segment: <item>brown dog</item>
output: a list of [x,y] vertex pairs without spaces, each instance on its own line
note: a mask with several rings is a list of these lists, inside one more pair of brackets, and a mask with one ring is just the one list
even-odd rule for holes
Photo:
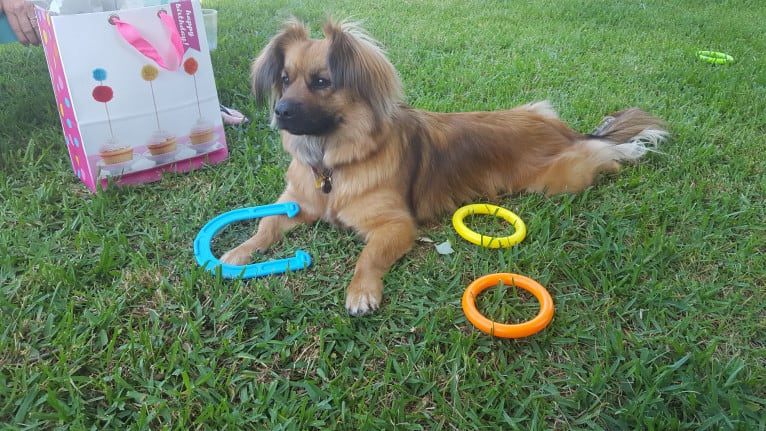
[[353,229],[366,240],[347,291],[346,308],[351,315],[363,315],[380,307],[384,276],[391,266],[414,245],[417,223],[455,209],[458,205],[479,197],[493,198],[502,193],[526,191],[552,193],[580,191],[589,186],[600,171],[617,171],[620,161],[637,160],[667,135],[661,121],[635,107],[612,115],[592,134],[582,134],[569,129],[547,102],[532,103],[508,111],[441,114],[417,110],[405,105],[398,74],[377,44],[353,24],[329,21],[323,27],[325,39],[311,39],[307,27],[292,20],[266,46],[252,65],[252,87],[257,99],[269,101],[273,111],[273,122],[281,131],[283,146],[293,157],[286,174],[287,185],[278,202],[296,201],[302,209],[297,217],[275,216],[263,218],[255,235],[220,258],[224,263],[248,264],[254,251],[264,252],[288,230],[297,225],[321,219]]

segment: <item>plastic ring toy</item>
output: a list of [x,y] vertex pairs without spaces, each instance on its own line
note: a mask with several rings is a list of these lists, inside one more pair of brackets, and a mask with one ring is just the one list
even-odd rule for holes
[[734,58],[730,55],[721,52],[709,51],[697,51],[696,55],[700,59],[709,63],[716,64],[729,64],[734,62]]
[[297,203],[290,202],[237,209],[220,215],[208,222],[200,231],[194,241],[194,253],[198,264],[211,273],[215,273],[216,268],[220,267],[222,277],[229,279],[240,278],[244,279],[293,271],[307,268],[311,263],[311,258],[305,251],[297,250],[294,257],[247,265],[243,266],[231,265],[220,262],[212,253],[210,243],[217,232],[233,222],[275,215],[286,215],[291,218],[299,213],[300,209]]
[[[520,338],[536,334],[547,326],[553,318],[554,306],[551,296],[543,286],[528,277],[509,273],[497,273],[483,276],[471,283],[467,288],[462,299],[462,308],[469,321],[481,331],[493,336],[503,338]],[[522,288],[533,294],[540,303],[540,309],[537,315],[531,320],[518,324],[503,324],[492,321],[480,313],[476,307],[475,298],[483,291],[490,287],[496,286],[500,280],[505,284]]]
[[[453,214],[452,221],[454,227],[458,234],[469,242],[485,247],[494,248],[505,248],[510,247],[522,241],[526,235],[526,227],[522,219],[509,210],[494,205],[486,204],[472,204],[460,208]],[[464,222],[465,216],[475,214],[482,214],[493,215],[503,218],[514,226],[515,231],[512,235],[505,237],[491,237],[479,234],[469,229]]]

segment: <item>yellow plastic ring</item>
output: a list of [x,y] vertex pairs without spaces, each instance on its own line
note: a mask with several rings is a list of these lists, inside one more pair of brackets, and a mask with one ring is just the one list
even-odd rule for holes
[[[493,336],[503,338],[520,338],[536,334],[546,327],[552,320],[554,312],[553,300],[547,290],[537,282],[527,277],[509,273],[497,273],[483,276],[471,283],[467,288],[462,299],[462,308],[469,321],[481,331]],[[500,280],[505,284],[523,288],[533,294],[540,303],[540,309],[537,315],[531,320],[518,324],[504,324],[495,322],[487,318],[478,311],[474,299],[483,291],[490,287],[496,286]]]
[[[459,235],[471,243],[485,247],[491,248],[510,247],[522,241],[526,235],[526,227],[523,221],[514,213],[504,208],[488,204],[474,204],[460,207],[453,215],[452,220],[454,228]],[[515,231],[512,235],[504,237],[492,237],[480,234],[469,229],[464,222],[464,217],[475,214],[483,214],[492,215],[503,218],[514,226]]]

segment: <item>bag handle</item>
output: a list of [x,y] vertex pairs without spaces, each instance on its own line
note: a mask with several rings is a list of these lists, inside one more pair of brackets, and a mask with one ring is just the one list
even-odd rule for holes
[[170,71],[175,71],[180,67],[182,58],[184,54],[184,49],[178,29],[173,19],[163,10],[159,10],[157,15],[169,32],[172,46],[172,53],[175,57],[175,65],[171,66],[167,65],[162,57],[154,46],[140,35],[134,26],[123,21],[116,15],[109,16],[109,23],[115,26],[122,37],[142,54],[155,62],[161,67]]

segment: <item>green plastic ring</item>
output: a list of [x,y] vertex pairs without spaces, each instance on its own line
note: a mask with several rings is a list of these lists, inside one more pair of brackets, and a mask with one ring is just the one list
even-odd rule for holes
[[696,55],[700,59],[709,63],[714,64],[729,64],[734,62],[734,58],[730,55],[721,52],[709,51],[697,51]]

